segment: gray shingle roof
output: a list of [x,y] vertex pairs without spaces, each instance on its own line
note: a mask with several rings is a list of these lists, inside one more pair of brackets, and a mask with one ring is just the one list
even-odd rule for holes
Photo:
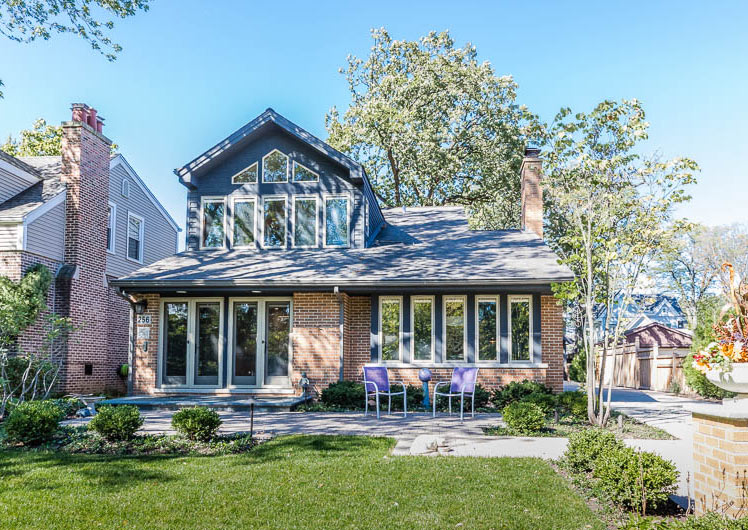
[[360,249],[252,250],[187,251],[162,260],[115,281],[115,285],[126,287],[254,286],[261,287],[291,287],[303,285],[353,287],[415,285],[487,285],[545,284],[573,279],[571,270],[557,263],[557,257],[536,234],[517,230],[481,231],[469,230],[463,208],[413,208],[406,211],[392,209],[383,211],[388,223],[372,247]]
[[28,188],[0,204],[0,220],[13,220],[20,219],[43,204],[65,191],[65,187],[61,180],[60,174],[61,170],[61,156],[41,156],[39,157],[10,157],[32,170],[34,174],[42,179]]
[[18,158],[11,155],[1,150],[0,151],[0,159],[1,159],[21,170],[32,175],[39,177],[36,169]]

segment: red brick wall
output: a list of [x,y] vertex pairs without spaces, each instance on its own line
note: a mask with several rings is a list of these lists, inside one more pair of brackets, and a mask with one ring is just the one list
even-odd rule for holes
[[564,333],[563,306],[552,295],[543,295],[541,299],[541,338],[542,362],[548,364],[545,384],[551,387],[556,392],[563,392],[563,337]]
[[348,296],[346,306],[346,344],[344,360],[344,380],[360,380],[362,376],[361,367],[370,361],[370,347],[371,307],[371,298],[367,296]]
[[[135,299],[147,301],[147,307],[144,315],[151,316],[150,336],[148,340],[136,338],[132,370],[133,387],[132,394],[152,394],[156,389],[158,366],[159,332],[160,326],[160,296],[156,294],[147,295],[135,295]],[[141,325],[137,327],[148,327]],[[145,347],[147,341],[147,352]]]
[[129,332],[130,314],[130,304],[118,294],[115,288],[109,287],[108,292],[108,302],[107,313],[108,317],[107,334],[107,345],[108,345],[106,362],[109,375],[107,386],[120,392],[126,392],[126,380],[117,374],[119,366],[128,363],[128,355],[130,336]]
[[[333,293],[295,293],[293,297],[293,355],[291,381],[296,387],[302,372],[306,372],[314,391],[319,392],[331,383],[339,380],[340,358],[340,328],[339,313],[340,307],[337,296]],[[347,296],[343,294],[344,310]]]
[[[62,153],[62,179],[67,189],[66,212],[65,263],[78,266],[78,276],[70,281],[70,288],[67,312],[63,313],[70,317],[77,330],[71,338],[62,372],[62,384],[66,392],[98,392],[104,390],[112,381],[111,366],[107,359],[108,347],[108,318],[109,294],[105,279],[106,261],[106,227],[109,184],[109,161],[110,141],[90,127],[79,122],[65,122],[63,126]],[[84,375],[84,368],[87,363],[92,364],[93,375]]]

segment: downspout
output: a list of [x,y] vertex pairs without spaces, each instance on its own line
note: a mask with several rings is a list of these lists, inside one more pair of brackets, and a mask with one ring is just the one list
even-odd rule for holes
[[132,395],[133,388],[134,372],[135,367],[134,364],[135,338],[134,327],[133,323],[134,319],[136,300],[132,297],[123,293],[119,287],[113,291],[129,303],[130,309],[129,321],[128,360],[128,365],[129,367],[127,381],[127,394]]
[[343,293],[341,293],[338,286],[335,286],[333,291],[337,297],[339,305],[339,381],[343,381],[344,377],[344,306]]

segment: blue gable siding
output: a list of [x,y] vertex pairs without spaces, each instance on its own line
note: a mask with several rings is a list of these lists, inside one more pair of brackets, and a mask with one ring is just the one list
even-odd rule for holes
[[[258,198],[257,208],[259,212],[261,197],[279,195],[287,197],[287,229],[286,248],[292,248],[293,225],[292,221],[292,203],[294,195],[315,196],[318,200],[318,246],[323,247],[324,227],[324,196],[341,194],[350,197],[350,247],[359,248],[366,246],[366,224],[372,217],[376,220],[382,215],[378,208],[367,207],[367,194],[364,188],[366,182],[352,178],[349,169],[336,163],[315,149],[277,127],[270,125],[260,134],[238,145],[212,166],[194,177],[192,183],[195,188],[188,192],[188,210],[187,249],[199,250],[200,236],[200,206],[202,197],[226,197],[226,218],[233,216],[230,199],[242,196],[254,196]],[[289,183],[262,183],[262,158],[275,148],[289,157]],[[293,182],[292,170],[294,160],[319,174],[319,182]],[[258,163],[258,183],[232,184],[232,176],[253,164]],[[226,245],[229,249],[230,226],[226,223]],[[261,213],[255,219],[258,226],[262,223]],[[256,227],[255,238],[259,240],[260,234]]]

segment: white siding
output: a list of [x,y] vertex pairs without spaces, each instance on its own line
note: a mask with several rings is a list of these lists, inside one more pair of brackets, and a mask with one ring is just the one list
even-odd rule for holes
[[[107,274],[117,277],[125,275],[135,270],[176,253],[177,233],[139,186],[130,176],[123,166],[119,164],[110,169],[110,185],[109,200],[116,205],[115,248],[115,254],[107,253]],[[127,245],[127,225],[128,211],[144,218],[145,222],[143,247],[144,255],[142,265],[126,259]],[[129,198],[121,195],[122,179],[129,179]]]
[[0,224],[0,250],[19,250],[18,240],[19,241],[19,224]]
[[33,184],[26,180],[1,169],[0,170],[0,203],[1,203],[16,195]]
[[61,261],[64,259],[65,212],[65,203],[64,201],[56,206],[28,224],[26,228],[26,250],[37,254]]

